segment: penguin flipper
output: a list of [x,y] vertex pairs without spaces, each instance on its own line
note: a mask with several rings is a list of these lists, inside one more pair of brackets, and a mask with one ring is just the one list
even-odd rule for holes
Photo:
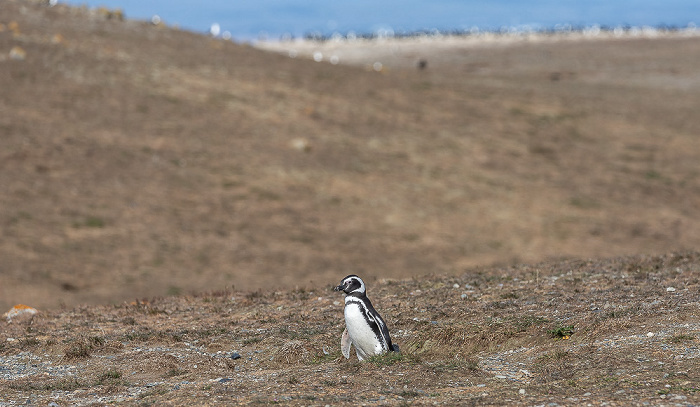
[[352,343],[349,336],[347,329],[346,327],[341,338],[341,351],[343,355],[346,359],[350,359],[350,350]]

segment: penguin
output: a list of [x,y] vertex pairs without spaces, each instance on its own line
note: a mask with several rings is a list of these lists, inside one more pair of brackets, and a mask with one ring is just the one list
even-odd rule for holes
[[349,360],[351,345],[354,345],[358,359],[362,361],[367,358],[390,351],[399,352],[399,347],[392,343],[387,326],[380,314],[375,310],[370,300],[366,295],[365,285],[361,278],[356,275],[349,275],[341,280],[340,284],[333,290],[346,292],[344,312],[346,327],[341,338],[341,350],[344,357]]

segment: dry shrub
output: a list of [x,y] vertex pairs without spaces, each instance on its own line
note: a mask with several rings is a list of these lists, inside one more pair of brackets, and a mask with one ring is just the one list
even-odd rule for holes
[[272,360],[281,361],[287,364],[295,364],[308,362],[312,356],[313,352],[309,350],[307,344],[301,341],[294,340],[284,343],[274,355]]
[[64,351],[64,358],[67,360],[78,359],[82,359],[90,357],[93,350],[101,348],[105,346],[105,339],[98,336],[83,336],[81,335],[72,342],[67,345]]
[[480,341],[477,335],[469,331],[468,327],[452,326],[446,326],[430,329],[424,329],[419,332],[423,332],[413,340],[407,343],[405,352],[416,354],[429,354],[437,356],[449,356],[457,354],[469,354],[481,348]]

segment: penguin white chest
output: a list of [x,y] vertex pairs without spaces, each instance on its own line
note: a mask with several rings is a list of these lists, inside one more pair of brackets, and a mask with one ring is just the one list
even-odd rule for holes
[[362,306],[359,302],[353,301],[346,301],[344,312],[347,331],[352,343],[356,349],[359,357],[363,358],[379,354],[383,351],[382,345],[376,333],[368,321]]

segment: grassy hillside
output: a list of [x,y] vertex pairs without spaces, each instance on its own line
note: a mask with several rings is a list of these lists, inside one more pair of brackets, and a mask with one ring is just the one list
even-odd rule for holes
[[267,291],[326,285],[353,271],[368,278],[407,278],[423,274],[459,275],[474,266],[539,261],[551,258],[652,254],[700,247],[700,145],[699,38],[634,39],[613,41],[529,43],[487,47],[424,50],[429,68],[421,71],[388,60],[382,72],[287,57],[170,28],[116,18],[113,14],[63,6],[47,7],[41,2],[6,0],[0,15],[0,190],[0,310],[20,302],[42,308],[76,304],[119,303],[130,299],[232,288]]

